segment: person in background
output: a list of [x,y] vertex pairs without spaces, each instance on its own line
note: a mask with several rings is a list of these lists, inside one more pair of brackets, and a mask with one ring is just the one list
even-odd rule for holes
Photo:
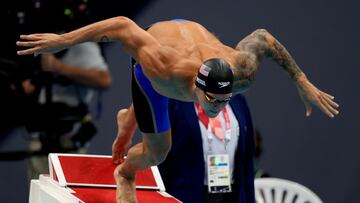
[[[49,85],[41,88],[39,96],[40,110],[38,117],[42,117],[46,120],[36,122],[35,127],[29,131],[35,131],[31,134],[30,151],[42,151],[37,155],[31,156],[29,160],[28,173],[30,179],[38,178],[39,174],[44,174],[48,173],[48,167],[47,154],[50,152],[61,152],[86,153],[86,144],[96,132],[96,128],[91,121],[93,116],[89,106],[94,102],[95,90],[102,91],[111,87],[111,75],[106,61],[101,52],[101,48],[97,43],[91,42],[79,44],[55,55],[51,54],[41,55],[41,67],[42,71],[50,73],[51,77],[47,77]],[[26,86],[32,86],[29,82]]]
[[[202,203],[200,202],[213,203],[244,202],[249,203],[254,202],[254,184],[253,161],[253,152],[254,138],[251,114],[245,98],[242,94],[235,95],[216,118],[210,118],[206,116],[201,108],[197,103],[189,102],[183,102],[169,99],[169,115],[172,128],[172,147],[167,157],[163,163],[158,166],[164,182],[167,192],[184,202],[191,203]],[[218,168],[223,164],[224,169],[215,169],[214,164]],[[221,157],[225,157],[225,161],[221,164]],[[212,182],[220,182],[222,177],[223,183],[215,184]]]

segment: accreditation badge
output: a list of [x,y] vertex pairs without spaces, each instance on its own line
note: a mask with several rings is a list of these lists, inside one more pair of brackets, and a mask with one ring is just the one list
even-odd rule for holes
[[229,163],[229,158],[228,154],[213,154],[207,156],[207,160],[208,182],[208,189],[209,193],[224,193],[231,192],[230,168]]

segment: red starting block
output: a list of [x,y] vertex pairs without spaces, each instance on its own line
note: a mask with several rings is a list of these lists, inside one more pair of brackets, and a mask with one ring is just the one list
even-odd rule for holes
[[[31,180],[29,203],[38,203],[42,202],[51,203],[100,203],[104,202],[111,203],[116,203],[116,184],[113,176],[113,172],[116,166],[112,161],[111,156],[93,155],[65,154],[57,154],[51,153],[49,156],[49,167],[50,175],[40,175],[39,179]],[[138,172],[136,178],[136,193],[139,203],[149,203],[153,202],[162,203],[175,203],[182,202],[165,192],[165,188],[157,167],[152,167]]]

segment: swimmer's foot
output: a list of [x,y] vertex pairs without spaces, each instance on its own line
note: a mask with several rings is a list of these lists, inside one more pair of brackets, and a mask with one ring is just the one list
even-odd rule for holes
[[138,203],[136,196],[136,191],[135,176],[129,177],[123,174],[121,170],[122,164],[118,165],[120,166],[117,166],[114,172],[114,177],[116,181],[117,186],[116,193],[116,202],[119,203]]

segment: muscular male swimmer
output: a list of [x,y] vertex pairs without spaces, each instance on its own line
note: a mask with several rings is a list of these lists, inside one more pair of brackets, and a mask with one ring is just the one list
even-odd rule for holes
[[[137,202],[135,190],[135,177],[136,171],[161,163],[165,158],[171,146],[171,133],[167,109],[167,99],[171,98],[184,101],[191,101],[199,103],[209,117],[215,117],[222,110],[233,95],[247,90],[253,82],[260,62],[265,57],[271,58],[285,70],[294,81],[300,96],[305,105],[307,117],[311,114],[313,104],[331,118],[338,113],[338,104],[333,101],[334,97],[320,90],[310,82],[283,45],[264,29],[257,29],[238,43],[234,49],[224,44],[205,28],[196,22],[181,20],[165,21],[156,23],[146,30],[142,29],[134,22],[126,17],[115,17],[88,25],[64,34],[39,34],[21,35],[17,45],[26,48],[18,51],[18,55],[54,53],[79,43],[90,41],[100,42],[119,41],[127,53],[131,55],[133,76],[132,85],[133,104],[127,109],[118,112],[118,121],[120,126],[118,135],[113,144],[113,157],[115,162],[120,163],[114,172],[114,176],[117,184],[117,202]],[[123,157],[131,141],[132,134],[136,127],[137,122],[143,135],[143,141],[128,150],[126,160]]]

